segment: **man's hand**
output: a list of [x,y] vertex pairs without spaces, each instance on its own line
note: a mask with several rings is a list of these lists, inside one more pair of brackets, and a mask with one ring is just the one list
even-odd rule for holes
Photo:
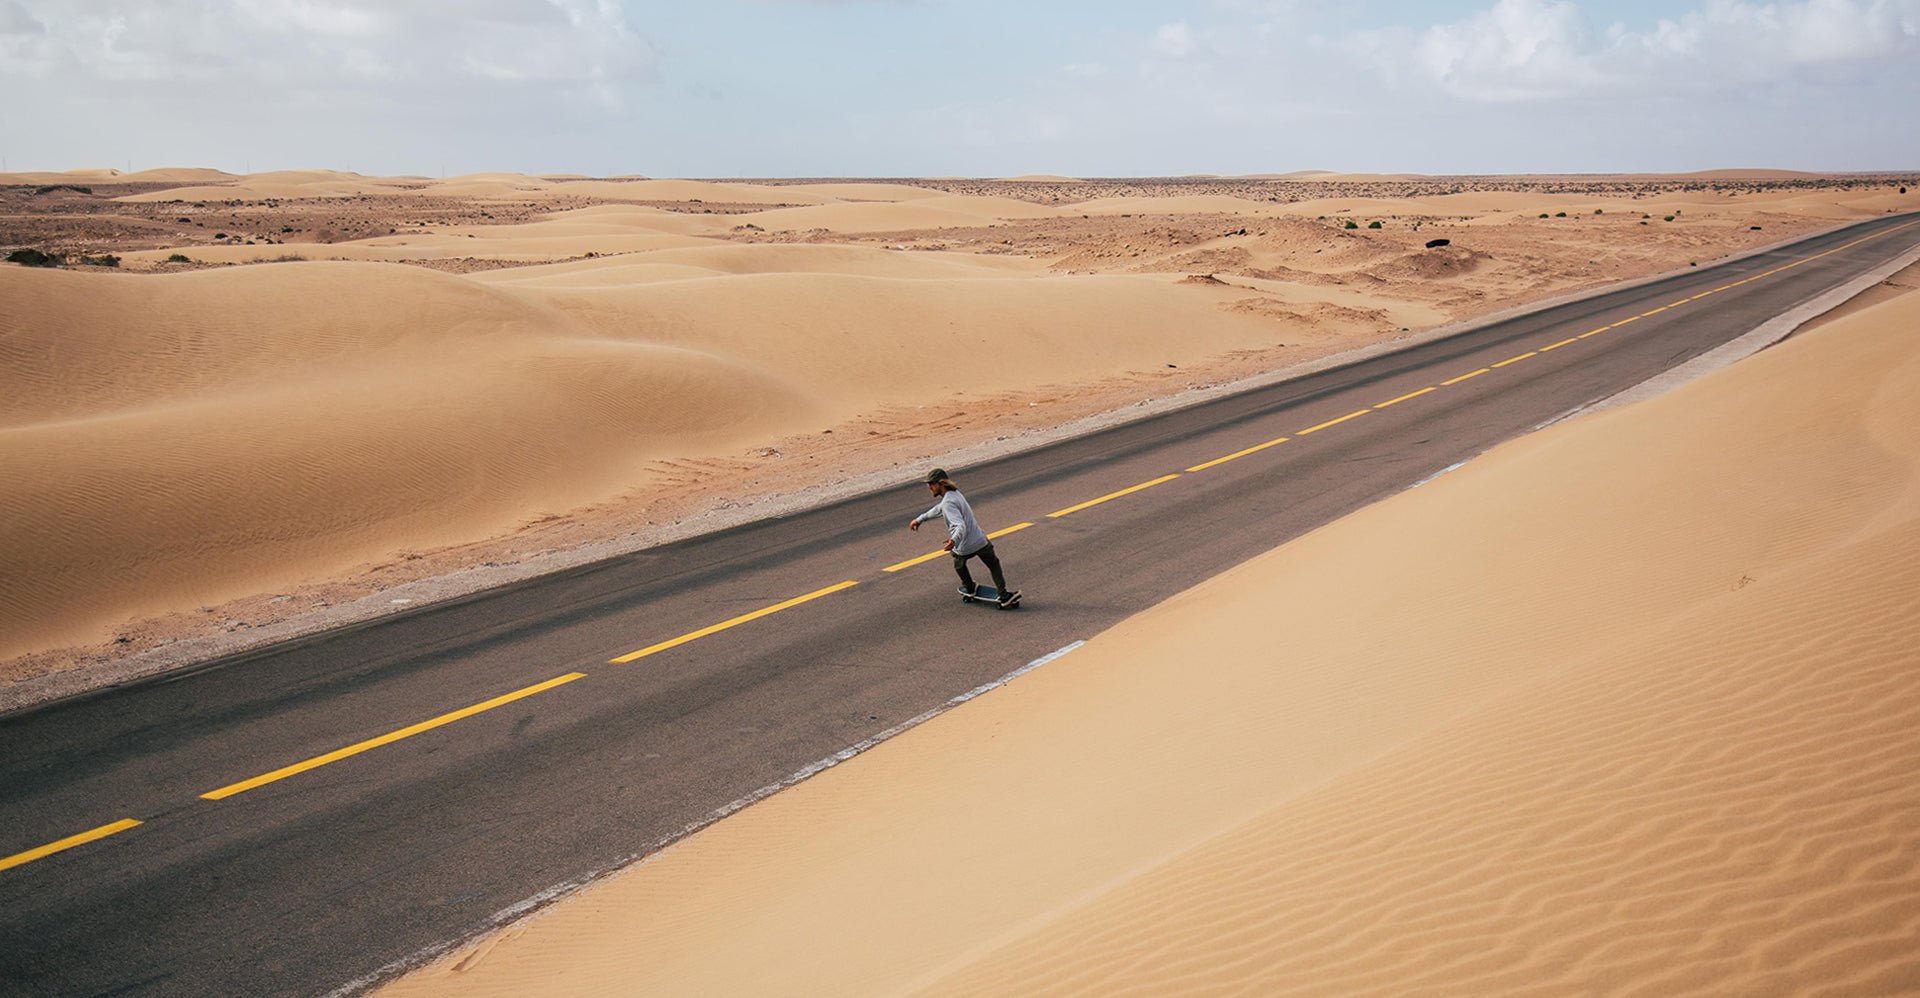
[[942,550],[951,552],[955,545],[955,541],[951,538],[949,538],[944,545]]
[[908,530],[912,531],[917,531],[920,525],[920,521],[916,519],[910,521]]

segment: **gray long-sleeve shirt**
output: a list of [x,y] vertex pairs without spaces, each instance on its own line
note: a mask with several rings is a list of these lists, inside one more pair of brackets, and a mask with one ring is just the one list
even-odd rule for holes
[[949,490],[944,493],[936,505],[915,519],[916,524],[944,517],[948,525],[949,533],[954,542],[953,553],[967,556],[987,546],[988,539],[976,520],[968,502],[958,490]]

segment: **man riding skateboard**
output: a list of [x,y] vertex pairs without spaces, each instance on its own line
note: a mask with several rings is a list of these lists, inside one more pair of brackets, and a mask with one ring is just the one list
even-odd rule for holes
[[924,482],[938,501],[931,509],[910,521],[909,529],[916,532],[922,523],[942,518],[948,523],[949,537],[943,549],[951,553],[954,566],[962,585],[961,594],[971,602],[980,591],[969,572],[967,562],[978,556],[990,573],[997,591],[997,604],[1004,609],[1015,607],[1021,598],[1020,592],[1009,588],[993,546],[976,520],[970,505],[944,469],[935,468],[925,476]]

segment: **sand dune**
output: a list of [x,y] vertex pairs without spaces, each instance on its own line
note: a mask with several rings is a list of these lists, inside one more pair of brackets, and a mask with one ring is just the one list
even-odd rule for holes
[[[916,229],[962,228],[989,224],[1000,217],[992,209],[969,210],[952,205],[935,206],[928,201],[841,203],[771,210],[730,217],[738,223],[751,223],[770,230],[802,230],[821,229],[843,233],[882,232]],[[1023,211],[1037,206],[1028,205]]]
[[474,274],[473,279],[485,283],[545,287],[614,287],[684,279],[751,274],[835,274],[920,280],[1004,277],[1042,272],[1033,262],[1023,259],[929,252],[903,253],[868,247],[801,244],[772,245],[702,244],[692,246]]
[[786,186],[683,180],[608,181],[602,180],[584,180],[553,184],[541,193],[545,198],[588,197],[616,200],[741,203],[758,204],[822,204],[835,202],[833,197],[799,190]]
[[1920,633],[1920,343],[1920,296],[1907,295],[1862,310],[1668,395],[1540,432],[1231,571],[1095,638],[1086,648],[706,829],[621,876],[392,986],[387,993],[1136,993],[1897,993],[1920,981],[1912,934],[1920,891],[1920,683],[1913,672]]
[[740,446],[821,411],[808,395],[776,374],[688,348],[590,334],[551,309],[445,274],[381,265],[308,263],[140,280],[6,270],[0,276],[8,306],[0,320],[0,441],[13,471],[0,485],[0,544],[10,563],[0,577],[0,615],[9,621],[0,651],[14,654],[118,619],[255,592],[408,548],[450,543],[510,529],[533,509],[565,509],[625,487],[646,457]]
[[1073,211],[1088,214],[1112,214],[1227,213],[1257,215],[1280,214],[1278,205],[1224,195],[1188,195],[1168,197],[1101,197],[1071,205]]
[[0,547],[10,554],[0,578],[1,656],[97,634],[117,620],[279,588],[387,555],[511,532],[526,517],[603,500],[645,482],[648,459],[733,453],[801,426],[830,426],[879,407],[1106,376],[1272,345],[1272,323],[1219,311],[1229,290],[1175,287],[1166,277],[1041,277],[1029,263],[846,247],[730,246],[678,252],[651,266],[682,267],[668,281],[593,270],[536,269],[486,282],[395,265],[312,262],[141,277],[0,269],[0,444],[15,472],[0,480]]
[[[775,188],[780,191],[801,193],[839,201],[885,201],[892,202],[922,200],[951,196],[944,191],[905,184],[877,183],[823,183],[812,184],[779,185]],[[787,197],[787,201],[795,201],[799,198]]]
[[[882,405],[916,403],[993,386],[996,391],[1028,389],[1097,372],[1117,374],[1272,344],[1279,331],[1255,317],[1220,312],[1216,306],[1236,294],[1232,289],[1175,288],[1159,277],[979,277],[919,280],[834,273],[746,273],[723,280],[675,281],[636,286],[552,289],[545,298],[599,335],[644,335],[649,341],[708,351],[786,373],[827,396],[844,415]],[[1164,329],[1181,329],[1185,335],[1170,343]]]
[[121,196],[115,200],[131,203],[155,202],[238,201],[254,201],[274,199],[324,198],[344,198],[370,194],[391,193],[395,185],[370,180],[323,177],[300,179],[271,179],[269,175],[254,175],[237,184],[184,186],[145,193]]

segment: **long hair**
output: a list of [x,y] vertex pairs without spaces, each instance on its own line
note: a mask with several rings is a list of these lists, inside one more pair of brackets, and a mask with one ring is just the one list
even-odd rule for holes
[[942,491],[958,491],[958,485],[950,478],[940,478],[934,483],[942,487]]

